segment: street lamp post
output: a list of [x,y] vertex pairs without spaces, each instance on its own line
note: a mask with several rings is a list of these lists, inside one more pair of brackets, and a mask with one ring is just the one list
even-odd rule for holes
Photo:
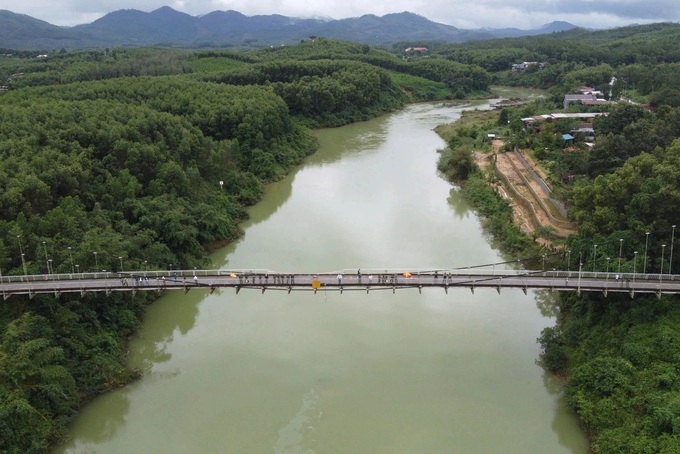
[[662,244],[662,249],[661,264],[661,268],[659,276],[659,280],[661,280],[663,273],[664,259],[664,255],[666,244]]
[[643,268],[643,274],[646,274],[647,253],[648,247],[648,241],[650,232],[646,232],[645,250]]
[[672,235],[670,251],[669,264],[668,274],[671,275],[672,262],[673,256],[674,237],[674,233],[676,226],[677,225],[672,225]]
[[80,276],[80,266],[81,265],[77,264],[75,265],[77,274],[79,274],[79,275],[82,280],[82,276]]
[[48,255],[46,247],[46,241],[42,241],[42,242],[44,249],[46,264],[47,270],[47,274],[51,274],[50,271],[50,269]]
[[120,266],[120,272],[123,272],[123,269],[122,256],[117,257],[119,258]]
[[607,257],[606,260],[607,265],[606,266],[606,279],[608,279],[609,275],[609,271],[610,257]]
[[71,272],[74,273],[74,263],[72,253],[72,249],[69,245],[69,247],[67,247],[69,254],[71,266]]
[[99,270],[98,263],[98,254],[97,252],[93,252],[93,253],[95,260],[95,272],[96,274]]
[[582,268],[583,264],[581,260],[579,262],[579,269],[578,280],[577,289],[577,293],[580,297],[580,289],[582,272]]
[[571,250],[568,250],[567,253],[567,270],[569,273],[570,269],[570,260]]
[[633,280],[635,283],[636,273],[636,264],[638,253],[638,251],[634,251],[634,273]]
[[53,261],[54,260],[50,259],[48,261],[48,266],[49,274],[54,274],[53,271]]
[[596,260],[596,258],[597,244],[594,245],[593,263],[593,272],[595,272]]
[[23,253],[23,249],[21,241],[21,235],[17,235],[17,237],[20,249],[20,253],[22,264],[24,275],[25,276],[27,276],[27,270],[25,260],[25,254]]
[[617,271],[620,275],[621,267],[622,250],[623,238],[619,239],[620,246],[619,248],[618,267]]

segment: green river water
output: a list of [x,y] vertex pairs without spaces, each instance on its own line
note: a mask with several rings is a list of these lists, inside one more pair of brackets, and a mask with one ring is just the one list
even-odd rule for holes
[[[536,340],[542,328],[555,323],[537,307],[549,306],[549,297],[512,291],[433,290],[388,292],[300,293],[241,291],[167,293],[148,309],[142,328],[131,344],[130,364],[145,371],[140,381],[100,397],[87,406],[72,427],[68,443],[56,449],[56,453],[343,453],[587,453],[587,442],[574,417],[566,407],[559,384],[536,364],[539,352]],[[450,268],[503,261],[481,229],[478,218],[452,186],[436,174],[437,149],[445,144],[432,128],[455,121],[464,107],[420,103],[371,121],[316,132],[322,147],[286,179],[270,186],[262,202],[251,209],[243,239],[213,254],[214,267],[300,272],[405,268]]]

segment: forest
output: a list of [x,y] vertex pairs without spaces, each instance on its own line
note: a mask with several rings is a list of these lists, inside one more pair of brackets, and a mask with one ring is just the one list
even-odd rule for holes
[[[204,265],[208,252],[239,237],[248,206],[257,202],[266,184],[279,179],[316,149],[309,128],[336,126],[369,118],[413,102],[489,95],[493,84],[545,88],[550,95],[518,107],[507,107],[486,122],[459,128],[441,157],[440,171],[462,183],[462,189],[486,218],[486,226],[513,251],[531,250],[537,246],[511,223],[509,205],[488,187],[495,177],[477,171],[470,151],[488,146],[483,140],[488,131],[507,137],[508,146],[525,148],[549,171],[554,191],[569,204],[571,218],[579,224],[579,233],[556,246],[600,269],[621,252],[621,271],[639,267],[645,250],[647,271],[658,272],[664,264],[660,248],[674,239],[680,184],[678,171],[680,106],[675,43],[680,27],[669,23],[596,32],[577,30],[545,36],[460,44],[428,43],[432,54],[408,59],[399,49],[378,49],[362,44],[320,39],[250,52],[161,49],[103,49],[78,52],[58,52],[43,60],[21,54],[0,58],[0,78],[8,89],[0,93],[0,269],[3,276],[81,271],[187,268]],[[676,297],[567,296],[559,298],[557,325],[541,333],[542,365],[565,379],[567,398],[591,438],[593,452],[677,452],[680,445],[680,314]],[[11,298],[0,307],[0,452],[42,453],[59,441],[82,405],[96,395],[134,380],[140,372],[125,367],[126,342],[139,326],[149,295],[86,296]],[[525,129],[521,118],[562,110],[562,97],[585,84],[600,90],[617,103],[592,126],[598,139],[592,149],[583,143],[566,152],[562,135],[576,126],[567,120]],[[522,72],[510,71],[511,64],[526,61],[545,62]],[[667,272],[679,269],[680,253],[665,261]],[[604,107],[569,106],[569,111],[603,111]]]
[[[240,223],[247,218],[246,208],[259,200],[267,183],[280,179],[317,149],[309,128],[343,125],[397,109],[408,102],[449,98],[487,90],[491,77],[481,68],[438,59],[404,68],[399,56],[363,45],[322,39],[285,47],[246,53],[157,49],[108,49],[77,52],[59,52],[44,60],[21,54],[0,58],[0,78],[7,88],[0,97],[0,276],[156,269],[187,269],[207,265],[207,253],[241,236]],[[140,372],[126,367],[127,340],[135,333],[151,295],[110,295],[11,297],[0,308],[0,452],[43,453],[60,440],[79,409],[94,396],[134,380]],[[465,73],[480,74],[475,84],[462,84]]]
[[[660,24],[607,32],[585,34],[570,32],[548,37],[500,41],[495,48],[486,42],[436,50],[458,61],[474,61],[492,72],[494,68],[483,62],[492,55],[508,54],[509,61],[536,61],[548,63],[542,68],[537,65],[524,72],[493,71],[494,82],[549,89],[548,97],[495,111],[483,120],[458,126],[440,160],[439,167],[451,180],[460,182],[469,199],[485,217],[486,226],[512,254],[524,250],[535,252],[536,244],[526,242],[511,221],[509,204],[489,186],[498,180],[493,171],[484,174],[476,165],[471,150],[490,148],[483,140],[489,132],[505,138],[505,150],[523,149],[533,157],[548,174],[553,191],[569,205],[569,217],[579,225],[579,233],[552,245],[562,252],[554,266],[561,266],[569,259],[572,269],[579,266],[602,272],[677,274],[680,260],[677,254],[672,254],[680,205],[680,108],[676,98],[677,78],[672,76],[678,64],[674,51],[662,52],[670,36],[677,36],[678,25]],[[626,296],[564,293],[557,300],[557,325],[545,329],[538,340],[542,348],[540,362],[546,369],[564,379],[566,398],[587,432],[593,453],[675,453],[680,451],[680,301],[677,296]],[[564,93],[576,93],[581,86],[598,87],[613,104],[593,106],[570,105],[565,112],[607,112],[591,121],[596,139],[590,145],[584,140],[564,140],[565,135],[582,126],[580,121],[568,118],[526,124],[522,119],[564,111],[562,100]],[[560,56],[556,49],[570,50]]]

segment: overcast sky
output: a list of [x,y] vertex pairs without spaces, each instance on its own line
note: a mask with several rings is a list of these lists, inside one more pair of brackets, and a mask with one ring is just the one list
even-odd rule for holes
[[633,24],[680,21],[680,0],[674,0],[61,0],[55,1],[33,0],[0,0],[0,8],[27,15],[58,25],[69,26],[91,22],[109,12],[124,9],[135,9],[148,12],[163,6],[168,6],[194,16],[201,15],[217,10],[235,10],[249,16],[260,14],[279,14],[296,17],[324,17],[336,19],[372,14],[380,16],[390,13],[408,11],[419,14],[433,21],[465,29],[517,27],[523,29],[537,28],[547,23],[558,20],[589,28],[608,28]]

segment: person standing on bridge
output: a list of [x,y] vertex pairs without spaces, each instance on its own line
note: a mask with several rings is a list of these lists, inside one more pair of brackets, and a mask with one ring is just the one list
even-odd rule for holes
[[342,276],[343,278],[342,274],[338,274],[337,277],[338,285],[341,285],[342,281]]
[[195,285],[198,285],[198,278],[195,274],[194,277],[193,277]]
[[359,284],[361,281],[362,276],[361,271],[362,270],[358,269],[357,273],[358,279]]

